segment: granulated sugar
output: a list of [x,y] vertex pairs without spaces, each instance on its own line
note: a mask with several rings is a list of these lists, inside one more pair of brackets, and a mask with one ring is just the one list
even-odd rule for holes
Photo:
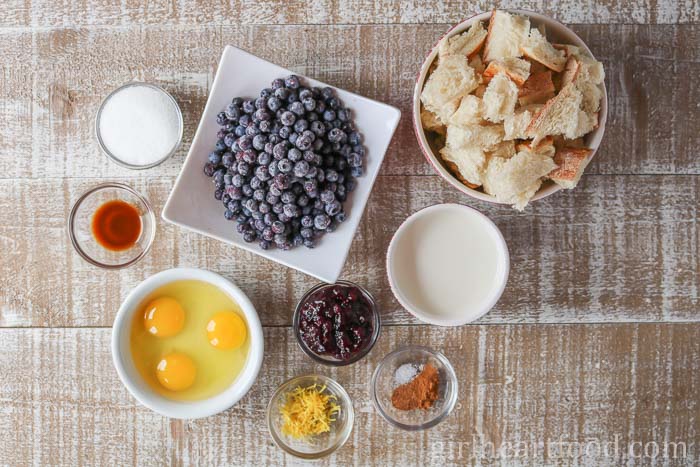
[[99,116],[98,129],[104,146],[114,157],[129,165],[138,166],[148,166],[163,160],[179,143],[181,132],[181,122],[179,110],[169,95],[159,89],[145,85],[132,85],[119,90],[106,101]]

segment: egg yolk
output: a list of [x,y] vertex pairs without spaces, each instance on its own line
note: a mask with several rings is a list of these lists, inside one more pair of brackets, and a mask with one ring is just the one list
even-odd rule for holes
[[168,297],[160,297],[150,302],[146,307],[144,313],[144,326],[149,333],[157,337],[170,337],[180,332],[184,326],[185,314],[183,309],[179,303],[175,299]]
[[182,391],[192,386],[195,380],[197,371],[194,363],[191,358],[184,354],[180,353],[170,353],[161,359],[156,368],[157,379],[163,387],[172,391]]
[[234,312],[229,311],[225,311],[214,314],[207,325],[207,336],[211,345],[220,349],[232,349],[240,347],[246,341],[247,332],[245,323],[239,315]]

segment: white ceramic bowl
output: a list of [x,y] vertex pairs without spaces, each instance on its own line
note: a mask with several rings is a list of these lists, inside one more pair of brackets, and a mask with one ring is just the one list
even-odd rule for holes
[[[499,300],[507,283],[510,265],[507,245],[498,227],[487,217],[476,209],[460,204],[437,204],[418,211],[406,219],[397,230],[391,241],[387,252],[386,269],[391,290],[401,305],[417,318],[427,323],[442,326],[458,326],[477,320],[491,310]],[[440,304],[430,298],[425,298],[422,291],[431,287],[420,274],[414,272],[424,260],[416,243],[427,229],[437,229],[441,232],[447,231],[444,222],[445,216],[461,216],[461,220],[470,224],[470,228],[478,226],[489,242],[479,245],[481,250],[492,247],[494,279],[488,286],[488,291],[478,303],[466,304],[460,309],[450,306],[450,313],[446,314],[436,310],[446,303],[455,302],[454,296],[446,297],[453,289],[441,292]],[[435,259],[443,266],[445,261],[462,261],[464,254],[455,251],[453,255],[448,244],[448,258]],[[483,258],[469,258],[464,261],[472,268],[477,269],[484,266],[480,262]],[[464,301],[459,301],[461,307]],[[449,280],[456,277],[452,275]],[[460,245],[454,245],[455,249]],[[475,235],[472,239],[479,237]]]
[[[264,346],[262,328],[255,308],[246,295],[236,286],[228,280],[214,272],[191,268],[176,268],[160,272],[148,278],[135,287],[127,296],[117,313],[113,327],[111,346],[114,365],[121,380],[128,390],[141,404],[162,415],[173,418],[188,419],[206,417],[228,409],[241,399],[248,391],[256,379],[262,363]],[[142,301],[154,290],[168,283],[180,280],[198,280],[212,284],[228,294],[240,307],[245,317],[249,333],[250,345],[249,353],[244,368],[229,388],[217,395],[204,400],[187,402],[171,400],[158,394],[143,380],[133,362],[129,346],[132,319]]]
[[[214,199],[212,181],[203,172],[203,167],[217,139],[216,134],[219,128],[215,121],[218,114],[237,96],[255,96],[274,79],[284,77],[295,73],[231,46],[227,46],[224,51],[199,125],[186,160],[162,213],[164,220],[225,242],[306,273],[326,282],[334,283],[339,277],[371,191],[387,149],[400,118],[400,111],[394,107],[336,88],[337,95],[352,112],[357,129],[363,136],[363,144],[367,150],[364,175],[357,179],[357,187],[343,204],[347,214],[346,220],[333,232],[323,236],[314,249],[298,247],[285,251],[274,248],[267,250],[260,249],[257,243],[246,243],[236,229],[236,222],[225,220],[223,203]],[[304,83],[324,87],[329,85],[302,76]]]
[[[423,153],[436,172],[458,190],[472,197],[483,201],[500,204],[498,200],[493,196],[478,190],[469,188],[452,175],[432,149],[421,123],[420,114],[420,96],[431,65],[438,55],[438,41],[433,47],[423,63],[419,72],[413,94],[413,116],[414,130]],[[590,50],[580,37],[565,25],[549,17],[531,11],[507,9],[508,12],[525,16],[529,18],[532,27],[542,24],[546,27],[548,41],[553,42],[576,45],[593,56]],[[601,84],[602,96],[599,114],[599,126],[583,139],[587,147],[593,150],[590,159],[594,156],[602,140],[607,119],[608,104],[605,83]],[[476,21],[488,21],[492,12],[484,12],[471,17],[452,27],[443,37],[447,37],[464,32]],[[559,191],[562,187],[550,181],[546,181],[534,196],[531,201],[539,200]]]

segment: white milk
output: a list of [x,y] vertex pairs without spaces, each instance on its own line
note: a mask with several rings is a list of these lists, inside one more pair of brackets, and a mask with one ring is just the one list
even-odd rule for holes
[[460,205],[439,205],[420,212],[399,231],[393,242],[389,268],[395,287],[409,310],[424,315],[438,324],[459,324],[476,318],[489,310],[497,300],[507,279],[508,269],[507,251],[497,228],[479,213]]

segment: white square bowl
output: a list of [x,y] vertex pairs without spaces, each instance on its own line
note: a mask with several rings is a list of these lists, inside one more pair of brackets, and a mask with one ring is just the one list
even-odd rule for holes
[[[363,144],[366,148],[365,173],[357,179],[357,186],[343,204],[347,215],[346,221],[338,225],[337,230],[322,237],[313,250],[302,246],[285,251],[274,248],[267,250],[260,249],[257,243],[246,243],[236,229],[236,222],[225,220],[223,204],[214,198],[212,180],[203,173],[203,167],[217,140],[216,134],[219,128],[216,122],[216,116],[235,97],[257,97],[262,88],[269,86],[273,79],[284,77],[294,73],[232,46],[227,46],[223,52],[207,103],[187,157],[163,210],[162,217],[166,221],[252,252],[330,283],[335,282],[339,277],[388,146],[400,119],[400,111],[396,108],[340,89],[334,88],[345,106],[352,110],[356,127],[363,137]],[[302,76],[304,84],[314,86],[328,86],[324,83]]]

